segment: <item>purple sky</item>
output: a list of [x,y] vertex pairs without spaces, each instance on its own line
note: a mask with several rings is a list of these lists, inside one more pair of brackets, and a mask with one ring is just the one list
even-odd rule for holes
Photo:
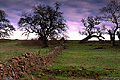
[[[60,10],[64,13],[63,15],[65,19],[67,22],[68,28],[69,26],[68,33],[68,37],[69,35],[71,39],[76,38],[74,39],[79,39],[80,35],[79,37],[78,31],[83,28],[83,26],[81,22],[82,17],[83,18],[86,18],[88,16],[92,16],[99,15],[99,9],[105,6],[109,1],[110,0],[0,0],[0,9],[5,11],[8,16],[7,18],[9,19],[11,23],[16,29],[17,31],[18,26],[17,24],[22,14],[22,12],[28,12],[28,14],[31,10],[32,6],[38,5],[39,4],[43,4],[51,6],[53,6],[54,3],[57,2],[61,3],[61,7],[60,7],[61,9]],[[16,35],[15,33],[14,35]]]

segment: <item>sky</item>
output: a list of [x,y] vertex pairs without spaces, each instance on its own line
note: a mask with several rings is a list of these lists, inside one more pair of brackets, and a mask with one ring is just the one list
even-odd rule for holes
[[[69,29],[67,30],[68,34],[70,40],[76,40],[83,39],[85,36],[80,35],[78,32],[79,30],[83,29],[83,24],[81,23],[81,19],[84,18],[88,17],[89,16],[95,16],[100,14],[99,9],[105,6],[109,1],[110,0],[0,0],[0,10],[1,10],[5,11],[8,16],[7,17],[10,21],[12,25],[16,28],[16,30],[13,35],[12,37],[11,35],[11,39],[26,39],[27,37],[21,35],[22,33],[23,32],[19,31],[18,26],[17,24],[22,14],[22,12],[25,12],[30,13],[33,6],[41,4],[49,5],[49,6],[53,7],[53,5],[56,1],[57,2],[61,4],[60,9],[63,13],[64,18],[66,21]],[[29,40],[31,38],[35,38],[35,35],[34,34],[30,34]]]

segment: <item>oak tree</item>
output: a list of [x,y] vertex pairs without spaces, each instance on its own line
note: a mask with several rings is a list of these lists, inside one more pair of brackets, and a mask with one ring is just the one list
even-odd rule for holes
[[11,25],[9,20],[5,17],[8,15],[4,12],[6,11],[0,10],[0,38],[2,38],[9,37],[12,33],[13,29],[14,30],[16,29]]
[[108,29],[108,33],[110,36],[111,42],[111,46],[114,46],[115,44],[115,36],[117,32],[117,31],[120,27],[120,2],[119,4],[118,0],[110,0],[110,3],[109,3],[104,7],[100,9],[100,12],[103,14],[102,19],[105,21],[110,22],[115,25],[111,25],[111,29]]
[[84,17],[81,21],[83,23],[84,27],[82,31],[79,31],[80,34],[88,36],[86,37],[81,41],[87,41],[92,38],[95,37],[99,39],[100,40],[105,39],[102,35],[104,32],[106,28],[105,29],[105,25],[104,27],[103,25],[101,29],[100,24],[101,23],[99,17],[96,17],[90,16],[85,19]]
[[43,41],[44,47],[48,47],[48,43],[47,45],[48,39],[58,38],[56,37],[64,33],[65,31],[66,33],[66,28],[67,28],[65,19],[64,19],[62,15],[63,13],[59,11],[60,7],[60,4],[56,3],[54,4],[55,6],[55,8],[53,8],[47,5],[42,5],[42,4],[35,6],[32,8],[32,12],[31,14],[25,13],[22,14],[22,16],[19,21],[18,24],[21,30],[23,30],[29,33],[36,33],[38,35],[38,39],[42,41]]

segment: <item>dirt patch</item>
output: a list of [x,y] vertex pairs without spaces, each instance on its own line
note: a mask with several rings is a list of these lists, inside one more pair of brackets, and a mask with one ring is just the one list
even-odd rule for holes
[[[32,75],[39,76],[41,76],[37,78],[41,78],[43,73],[44,74],[46,74],[42,76],[44,76],[48,74],[49,76],[50,74],[52,78],[55,79],[54,75],[55,76],[59,76],[66,77],[77,78],[75,79],[83,78],[88,80],[92,79],[90,80],[101,80],[97,77],[102,76],[107,76],[111,71],[111,73],[114,72],[114,69],[109,69],[105,68],[105,70],[108,70],[108,74],[107,72],[102,73],[104,72],[100,72],[90,71],[81,66],[79,67],[75,67],[71,66],[60,68],[55,68],[51,70],[52,69],[49,69],[50,66],[46,67],[40,67],[40,69],[36,71],[38,73],[32,73]],[[40,73],[42,74],[39,74]]]
[[92,48],[95,49],[106,49],[103,47],[94,47],[96,48]]

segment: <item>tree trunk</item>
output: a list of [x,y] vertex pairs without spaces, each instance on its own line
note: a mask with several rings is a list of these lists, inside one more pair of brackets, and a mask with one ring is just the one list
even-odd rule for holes
[[95,37],[99,39],[100,42],[102,39],[100,39],[100,37],[104,39],[106,39],[102,36],[92,35],[88,35],[87,37],[80,41],[80,42],[84,42],[87,41],[93,37]]
[[41,40],[43,44],[43,47],[49,47],[48,44],[48,40],[44,37],[39,37],[38,40]]
[[43,42],[44,46],[42,47],[49,47],[48,44],[48,40],[44,39],[46,40],[43,40]]
[[115,37],[113,35],[111,38],[111,47],[115,46]]
[[80,41],[80,42],[84,42],[87,41],[92,38],[90,35],[88,36]]
[[110,37],[111,43],[111,47],[115,46],[115,34],[114,34],[110,32],[112,31],[108,30]]

